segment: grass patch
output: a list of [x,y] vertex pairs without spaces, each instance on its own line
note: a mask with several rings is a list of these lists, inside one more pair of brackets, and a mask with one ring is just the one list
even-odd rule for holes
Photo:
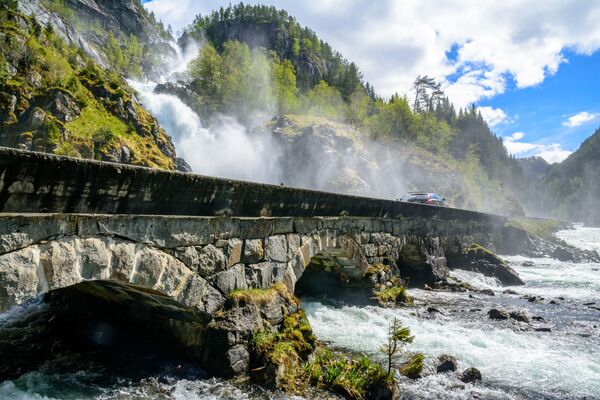
[[547,240],[554,241],[558,240],[553,234],[564,227],[564,223],[555,220],[547,219],[541,219],[521,217],[513,217],[508,220],[507,225],[522,229],[531,235],[539,237]]
[[[306,388],[308,381],[304,365],[308,358],[315,348],[316,340],[304,311],[301,310],[285,317],[278,333],[266,330],[260,330],[253,335],[252,344],[254,363],[259,365],[256,371],[269,371],[276,370],[274,385],[288,393],[300,393]],[[274,378],[267,373],[266,375],[255,374],[255,378],[268,382]]]
[[379,363],[375,362],[364,356],[356,357],[352,357],[341,354],[336,354],[326,349],[322,349],[317,352],[313,361],[307,365],[306,369],[312,382],[323,387],[333,390],[352,399],[362,400],[370,398],[369,394],[384,389],[392,391],[395,386],[395,379],[392,374],[388,374]]
[[413,304],[414,300],[409,294],[405,286],[401,285],[396,285],[391,287],[382,289],[374,292],[375,295],[380,302],[384,304],[389,303],[398,303]]
[[274,284],[269,289],[257,289],[235,290],[231,291],[229,295],[229,299],[237,303],[248,303],[252,304],[265,305],[274,300],[279,295],[293,302],[297,301],[289,292],[285,284],[279,282]]
[[402,375],[412,379],[417,379],[421,377],[422,369],[423,371],[424,365],[425,355],[422,353],[417,353],[412,355],[408,362],[401,367],[399,371]]
[[495,253],[494,253],[490,250],[476,243],[471,243],[462,251],[466,254],[475,253],[484,253],[491,256],[496,257],[497,257]]

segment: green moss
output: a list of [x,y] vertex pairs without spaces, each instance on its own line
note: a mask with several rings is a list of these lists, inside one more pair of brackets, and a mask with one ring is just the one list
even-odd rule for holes
[[357,357],[353,357],[342,354],[337,354],[325,349],[318,351],[314,359],[306,368],[308,374],[312,382],[319,385],[342,394],[352,399],[362,400],[370,397],[369,393],[375,392],[379,389],[388,388],[392,391],[395,386],[395,380],[392,374],[387,374],[380,364],[364,356]]
[[466,247],[463,251],[465,254],[476,253],[482,252],[483,253],[490,255],[494,257],[498,257],[492,251],[476,243],[472,243]]
[[412,355],[408,362],[400,368],[400,373],[405,376],[412,379],[417,379],[421,377],[422,369],[423,371],[424,365],[425,355],[421,353],[417,353]]
[[278,294],[289,300],[296,301],[283,283],[279,282],[274,284],[268,289],[258,289],[236,290],[231,291],[229,295],[229,299],[235,302],[240,302],[264,305],[274,300]]
[[555,241],[559,240],[554,235],[554,233],[563,228],[564,224],[556,220],[532,218],[520,217],[509,218],[507,225],[515,227],[523,230],[529,234],[535,236],[548,240]]
[[85,137],[92,138],[93,134],[102,129],[109,130],[114,136],[129,136],[130,132],[129,127],[122,121],[108,112],[101,106],[94,102],[83,109],[79,117],[67,123],[66,126],[72,133],[80,137]]
[[266,330],[260,330],[253,335],[252,342],[253,356],[258,364],[262,364],[256,369],[261,370],[267,365],[275,365],[279,371],[277,386],[288,393],[300,393],[308,382],[303,363],[307,361],[309,355],[313,352],[316,341],[304,312],[301,310],[285,317],[278,333]]
[[401,285],[397,285],[390,287],[386,287],[380,290],[374,292],[375,295],[381,303],[400,303],[411,304],[414,302],[413,298],[409,295],[405,286]]

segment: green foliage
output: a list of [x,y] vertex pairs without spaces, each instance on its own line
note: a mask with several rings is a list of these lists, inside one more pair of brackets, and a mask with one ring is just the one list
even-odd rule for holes
[[111,65],[118,71],[126,75],[138,78],[142,76],[141,63],[142,57],[144,53],[144,46],[139,43],[137,37],[133,34],[125,39],[117,39],[113,33],[108,34],[107,43],[105,49],[105,53]]
[[422,369],[423,371],[424,365],[425,355],[422,353],[416,353],[411,356],[407,363],[404,364],[400,369],[400,373],[405,376],[412,379],[417,379],[421,377]]
[[344,116],[345,104],[339,92],[334,88],[330,86],[325,81],[321,81],[316,85],[307,93],[304,108],[307,113],[311,115],[318,116],[327,117],[335,119]]
[[290,60],[284,60],[280,62],[276,59],[273,63],[274,94],[277,103],[276,106],[276,110],[279,115],[298,112],[300,104],[296,83],[296,76],[294,67]]
[[407,290],[404,285],[395,285],[390,287],[385,287],[379,290],[374,293],[381,303],[385,304],[388,303],[400,303],[413,304],[413,298],[409,295]]
[[299,392],[307,379],[303,363],[307,361],[309,356],[315,348],[316,340],[304,311],[299,311],[285,317],[279,332],[275,332],[268,330],[260,330],[254,333],[252,340],[252,355],[261,366],[272,364],[279,366],[284,372],[279,381],[280,388],[289,393]]
[[364,356],[356,357],[351,357],[341,354],[335,354],[328,350],[323,349],[318,351],[314,359],[306,368],[312,382],[318,384],[347,396],[352,399],[362,400],[370,397],[369,394],[386,389],[393,391],[395,384],[395,380],[393,376],[385,371],[379,364]]
[[380,351],[386,356],[387,362],[387,374],[391,375],[392,368],[395,367],[396,359],[403,346],[412,343],[414,336],[411,336],[409,328],[403,326],[397,318],[396,318],[389,324],[388,330],[387,343],[381,346]]
[[290,60],[296,72],[298,86],[303,93],[309,90],[322,79],[340,92],[346,101],[354,91],[357,85],[362,85],[362,77],[356,65],[345,60],[326,43],[320,40],[313,31],[307,28],[302,28],[295,19],[284,11],[272,7],[260,5],[248,5],[240,4],[219,9],[204,17],[198,16],[180,39],[184,42],[192,38],[198,40],[206,38],[220,53],[224,50],[226,42],[236,40],[247,44],[250,48],[263,47],[274,51],[280,60]]

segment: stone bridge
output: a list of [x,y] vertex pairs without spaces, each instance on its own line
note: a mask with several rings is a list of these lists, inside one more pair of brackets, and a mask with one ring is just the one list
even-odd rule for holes
[[506,218],[463,210],[443,208],[198,176],[7,149],[0,149],[0,311],[34,297],[39,293],[89,280],[109,280],[129,283],[156,290],[183,303],[211,314],[223,306],[228,296],[233,290],[269,287],[281,281],[292,291],[315,257],[328,257],[342,281],[361,280],[371,265],[396,265],[401,274],[421,284],[443,280],[447,272],[445,255],[459,253],[469,242],[489,243],[504,230]]

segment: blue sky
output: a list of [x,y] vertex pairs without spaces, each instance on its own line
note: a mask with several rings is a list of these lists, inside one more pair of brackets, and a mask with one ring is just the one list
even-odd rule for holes
[[[600,2],[549,0],[542,2],[531,0],[506,0],[502,2],[475,2],[468,0],[421,1],[417,0],[378,0],[321,0],[317,2],[305,0],[249,0],[245,3],[269,4],[285,9],[302,24],[309,27],[346,57],[358,64],[365,77],[380,94],[407,93],[416,75],[430,75],[440,81],[453,102],[461,107],[475,102],[495,133],[504,138],[507,149],[518,157],[539,155],[551,162],[562,161],[600,126],[600,80],[597,73],[600,69]],[[145,5],[177,32],[190,23],[197,13],[205,14],[230,2],[214,0],[152,0]]]

